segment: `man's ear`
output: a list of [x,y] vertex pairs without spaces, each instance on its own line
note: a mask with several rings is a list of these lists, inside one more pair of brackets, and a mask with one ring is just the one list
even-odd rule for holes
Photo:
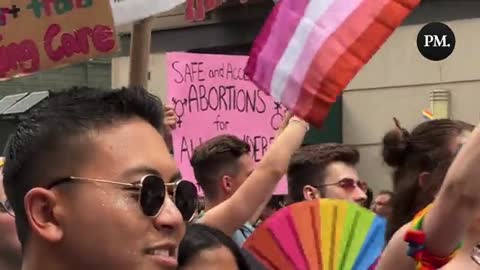
[[321,198],[321,197],[320,193],[318,189],[312,186],[308,185],[307,185],[303,187],[303,193],[304,199],[308,201],[317,199]]
[[427,172],[421,172],[418,177],[418,181],[419,185],[422,190],[427,191],[429,188],[431,184],[431,173]]
[[232,177],[231,177],[227,175],[223,175],[221,179],[221,188],[224,192],[224,193],[228,194],[232,194],[233,192],[233,186]]
[[26,216],[30,225],[32,232],[47,241],[52,242],[56,242],[61,240],[63,236],[63,229],[60,225],[59,219],[62,214],[62,210],[58,203],[58,199],[52,191],[41,188],[33,188],[25,195],[24,201]]

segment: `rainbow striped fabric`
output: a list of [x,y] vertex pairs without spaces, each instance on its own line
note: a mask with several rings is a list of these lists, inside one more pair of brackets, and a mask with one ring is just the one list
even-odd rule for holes
[[280,102],[300,117],[317,126],[321,126],[337,96],[343,91],[351,80],[409,14],[420,2],[420,0],[281,0],[274,8],[253,45],[245,72],[259,88],[271,95],[276,101]]
[[433,120],[434,118],[434,116],[432,112],[428,109],[424,109],[422,112],[423,117],[428,120]]

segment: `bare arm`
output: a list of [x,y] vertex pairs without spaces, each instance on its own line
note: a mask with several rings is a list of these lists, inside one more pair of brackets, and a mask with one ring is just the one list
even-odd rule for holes
[[408,247],[407,243],[403,240],[404,234],[411,228],[409,223],[398,230],[392,237],[387,246],[383,252],[382,256],[375,270],[389,270],[393,269],[406,270],[415,270],[415,264],[412,258],[407,257],[407,251]]
[[173,146],[173,140],[172,133],[171,133],[176,127],[177,119],[178,121],[177,116],[175,112],[171,106],[165,106],[164,109],[164,124],[167,130],[166,129],[166,133],[164,136],[165,141],[170,152],[173,154],[174,147]]
[[[426,249],[434,255],[443,257],[451,254],[463,238],[468,227],[476,216],[471,213],[476,213],[479,209],[480,197],[480,165],[480,129],[476,128],[468,142],[463,147],[449,169],[444,182],[433,206],[426,216],[423,226],[423,230],[426,235]],[[407,244],[403,242],[403,237],[405,233],[410,227],[404,227],[398,231],[389,243],[376,270],[403,269],[414,269],[412,264],[412,268],[398,268],[399,264],[404,265],[412,262],[412,259],[406,256]],[[400,257],[399,254],[406,254]]]
[[[255,224],[259,219],[264,209],[269,202],[272,197],[273,194],[268,195],[265,199],[252,216],[249,221],[250,224]],[[280,135],[285,129],[287,127],[288,123],[292,116],[291,112],[287,112],[284,117],[284,119],[280,127],[276,133],[274,142],[277,140]]]
[[201,221],[203,223],[221,230],[225,233],[230,236],[246,222],[250,219],[267,197],[270,197],[279,181],[286,172],[291,155],[300,147],[309,125],[299,119],[295,119],[295,121],[291,121],[282,133],[278,137],[264,156],[254,171],[230,198],[207,212],[205,214]]

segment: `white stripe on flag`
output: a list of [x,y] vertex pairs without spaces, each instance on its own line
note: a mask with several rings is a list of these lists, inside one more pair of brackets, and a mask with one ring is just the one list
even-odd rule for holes
[[[295,65],[295,69],[293,69],[284,87],[285,94],[282,98],[289,100],[292,104],[296,104],[300,95],[302,84],[305,80],[305,77],[310,68],[315,56],[325,43],[359,7],[365,0],[337,0],[329,9],[323,17],[316,21],[316,24],[323,28],[319,31],[312,31]],[[328,71],[334,64],[336,60],[331,57],[322,62],[322,70]],[[326,74],[319,73],[318,77],[322,79]],[[338,46],[337,49],[344,49],[347,44],[342,44],[345,46]],[[340,41],[334,40],[333,42],[338,42]],[[334,59],[334,63],[330,61]],[[299,82],[300,84],[294,83]]]
[[[310,2],[306,8],[304,17],[309,19],[302,19],[299,24],[284,53],[278,63],[273,74],[271,84],[271,95],[276,100],[281,100],[285,87],[287,79],[289,75],[295,67],[296,64],[310,35],[310,32],[316,27],[315,23],[320,17],[324,15],[333,2],[338,0],[310,0]],[[289,0],[294,2],[295,0]],[[281,29],[277,30],[281,32]],[[288,0],[282,0],[285,1],[290,1]]]

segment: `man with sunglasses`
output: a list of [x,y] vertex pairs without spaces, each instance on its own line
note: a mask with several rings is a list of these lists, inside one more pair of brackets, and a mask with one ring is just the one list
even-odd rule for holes
[[[5,270],[20,270],[22,261],[21,254],[20,242],[19,242],[15,227],[15,221],[12,215],[10,215],[11,209],[6,199],[4,192],[3,185],[3,178],[0,172],[0,233],[1,237],[0,244],[0,269]],[[3,170],[4,161],[2,157],[0,160],[0,170]]]
[[88,88],[76,88],[53,94],[46,100],[41,102],[17,127],[6,147],[6,161],[3,173],[5,192],[16,219],[16,225],[23,252],[23,270],[74,270],[78,269],[103,270],[154,270],[177,269],[177,249],[185,231],[184,220],[189,220],[195,208],[196,188],[192,183],[178,180],[179,175],[174,161],[164,141],[163,107],[160,100],[142,89],[103,90]]
[[366,183],[360,180],[358,173],[355,167],[359,160],[359,152],[355,149],[349,146],[341,144],[319,144],[305,146],[301,148],[292,156],[287,173],[289,198],[294,202],[299,202],[305,200],[313,200],[319,198],[327,198],[347,200],[361,204],[366,200],[366,191],[367,187]]

